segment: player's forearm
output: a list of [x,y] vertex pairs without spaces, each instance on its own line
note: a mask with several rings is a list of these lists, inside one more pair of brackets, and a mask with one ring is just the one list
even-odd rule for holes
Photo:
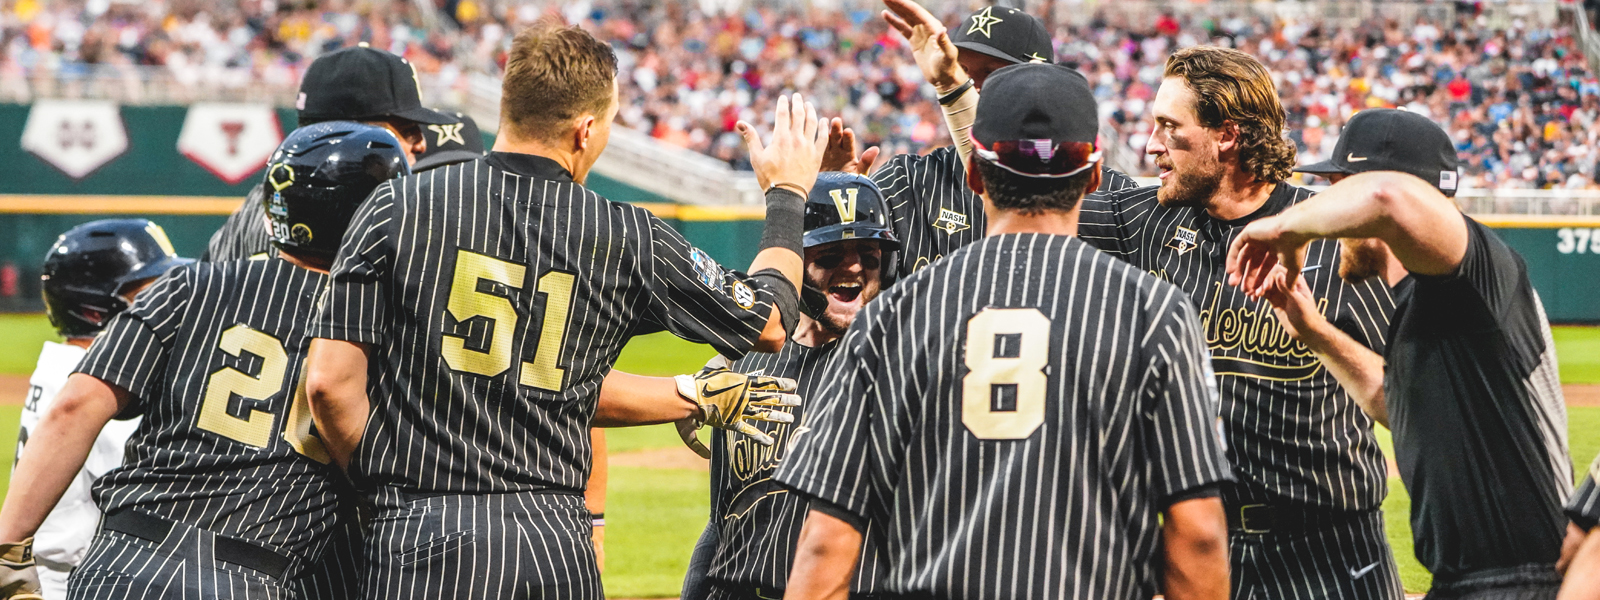
[[957,86],[955,90],[937,90],[940,95],[940,104],[947,127],[964,167],[969,164],[972,148],[972,141],[970,131],[975,119],[977,106],[980,94],[975,87],[969,88],[953,98],[946,98],[946,94],[958,92],[961,87]]
[[1284,231],[1303,241],[1325,238],[1377,238],[1386,242],[1399,260],[1411,273],[1442,274],[1452,271],[1465,253],[1466,229],[1455,206],[1433,187],[1414,176],[1391,172],[1370,172],[1352,176],[1326,189],[1310,199],[1284,211],[1276,221]]
[[0,541],[19,541],[32,536],[82,468],[101,429],[120,409],[126,398],[119,398],[119,391],[93,377],[79,373],[72,375],[57,396],[56,404],[42,418],[19,457],[0,515]]
[[[780,306],[788,305],[797,314],[799,302],[798,293],[803,283],[802,239],[805,196],[791,189],[774,187],[766,193],[767,207],[766,219],[758,253],[748,270],[753,275],[772,268],[788,282],[792,289],[777,289],[780,285],[769,285],[770,293],[784,298],[774,298]],[[776,352],[787,341],[789,334],[798,324],[798,315],[791,315],[788,319],[796,322],[786,323],[779,307],[774,307],[766,325],[753,349],[762,352]]]
[[366,387],[369,350],[368,345],[339,340],[313,339],[309,349],[306,368],[306,392],[314,422],[326,449],[340,467],[347,469],[355,449],[363,434],[370,410]]
[[669,377],[650,377],[631,374],[613,370],[602,382],[597,410],[592,427],[624,427],[668,423],[695,416],[698,412],[698,406],[692,401],[683,397],[678,391],[674,379]]
[[1324,320],[1318,326],[1309,328],[1301,338],[1357,404],[1375,421],[1387,427],[1388,419],[1383,384],[1386,366],[1383,357]]
[[813,509],[808,514],[798,540],[794,562],[783,598],[787,600],[844,600],[848,599],[850,581],[856,567],[862,542],[862,534],[843,520]]
[[1582,542],[1577,552],[1568,565],[1564,581],[1558,596],[1558,600],[1600,600],[1600,536],[1591,531]]
[[1218,498],[1197,498],[1176,503],[1168,508],[1162,530],[1165,562],[1163,589],[1164,597],[1170,600],[1223,600],[1228,598],[1230,581],[1227,548],[1227,527],[1221,503]]

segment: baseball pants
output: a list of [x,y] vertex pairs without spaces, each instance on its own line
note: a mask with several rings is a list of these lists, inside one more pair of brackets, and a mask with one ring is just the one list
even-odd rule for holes
[[1307,527],[1256,533],[1230,527],[1230,568],[1234,600],[1307,600],[1333,598],[1356,600],[1397,600],[1405,598],[1396,563],[1384,533],[1383,517],[1379,510],[1353,512],[1346,517]]
[[582,495],[571,493],[531,492],[473,495],[412,495],[385,487],[377,496],[378,512],[371,525],[364,549],[368,568],[363,596],[375,599],[505,599],[522,598],[602,600],[603,592],[592,541],[590,517]]
[[83,561],[68,580],[68,599],[75,600],[162,599],[167,600],[237,599],[274,600],[293,597],[284,577],[295,561],[265,548],[216,534],[206,530],[157,518],[135,510],[127,509],[105,517]]

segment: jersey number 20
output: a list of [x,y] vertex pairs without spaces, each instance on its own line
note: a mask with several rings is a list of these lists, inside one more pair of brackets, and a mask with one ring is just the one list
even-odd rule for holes
[[[247,399],[259,401],[268,399],[282,392],[289,359],[282,342],[270,335],[241,324],[225,330],[219,338],[218,349],[236,358],[246,351],[262,358],[259,375],[253,376],[231,367],[220,368],[208,378],[197,421],[197,427],[247,445],[263,448],[269,446],[276,416],[270,412],[248,407],[242,417],[228,413],[228,407],[232,396],[237,395]],[[326,464],[330,459],[321,443],[311,432],[312,421],[308,403],[302,386],[297,386],[290,405],[282,436],[296,452]]]
[[[1015,440],[1028,438],[1044,421],[1047,377],[1043,370],[1048,363],[1052,323],[1035,308],[987,308],[968,320],[965,347],[965,363],[970,372],[963,378],[962,421],[975,438],[989,440]],[[995,410],[995,397],[1006,387],[1012,391],[1015,402],[1014,411]],[[998,337],[1016,338],[1007,348],[1015,351],[1015,356],[996,356]]]
[[[478,317],[487,317],[490,324],[488,348],[482,351],[466,347],[467,337],[446,334],[443,338],[442,356],[450,369],[491,377],[500,375],[511,367],[513,339],[520,318],[511,301],[504,297],[479,291],[479,282],[485,280],[504,285],[514,290],[522,289],[526,272],[524,265],[465,250],[458,250],[447,311],[459,323]],[[561,391],[565,372],[558,364],[574,290],[575,275],[552,270],[539,277],[536,292],[546,295],[545,311],[538,344],[532,362],[520,362],[518,382],[522,385],[557,392]]]

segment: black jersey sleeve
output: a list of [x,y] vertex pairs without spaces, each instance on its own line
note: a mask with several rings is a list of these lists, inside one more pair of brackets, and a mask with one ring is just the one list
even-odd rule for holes
[[118,418],[128,418],[142,413],[141,403],[162,380],[169,354],[168,345],[175,335],[187,311],[191,294],[192,269],[180,267],[172,270],[158,279],[140,295],[132,307],[114,317],[102,334],[98,336],[76,371],[122,388],[137,398]]
[[1101,190],[1085,195],[1080,202],[1078,233],[1079,239],[1102,251],[1117,257],[1125,257],[1133,251],[1122,218],[1120,194],[1113,190]]
[[1145,389],[1146,443],[1155,497],[1167,499],[1232,478],[1220,439],[1218,392],[1209,352],[1202,339],[1199,321],[1187,297],[1175,287],[1162,285],[1149,301],[1151,324],[1143,339],[1144,354],[1149,360],[1146,375],[1151,384]]
[[202,262],[222,262],[248,258],[271,250],[271,242],[263,222],[265,193],[263,185],[258,183],[249,192],[243,204],[229,216],[222,227],[211,236],[206,250],[201,257]]
[[691,245],[681,234],[654,216],[649,216],[650,273],[646,280],[648,288],[647,330],[666,330],[687,340],[710,344],[723,356],[735,361],[747,353],[759,338],[775,308],[773,293],[758,279],[753,279],[741,272],[725,269],[707,254]]
[[1574,524],[1585,530],[1591,530],[1600,524],[1600,482],[1600,459],[1598,455],[1589,469],[1588,474],[1583,483],[1572,496],[1566,508],[1566,512]]
[[1526,265],[1515,252],[1485,226],[1462,214],[1467,226],[1468,238],[1466,251],[1455,273],[1446,277],[1459,279],[1469,284],[1479,296],[1492,315],[1502,315],[1506,307],[1517,299],[1519,284],[1525,280]]
[[806,417],[791,439],[790,453],[781,463],[775,478],[780,484],[813,498],[821,500],[864,519],[872,518],[886,492],[881,489],[887,482],[879,475],[890,470],[882,450],[898,445],[888,438],[892,429],[881,426],[884,397],[880,396],[874,378],[877,363],[876,350],[870,342],[877,337],[870,325],[872,311],[887,304],[880,302],[863,310],[828,364],[819,389],[808,401]]
[[377,344],[383,342],[386,304],[383,278],[393,259],[394,243],[391,228],[395,209],[393,185],[386,183],[379,186],[357,210],[330,271],[330,279],[310,329],[312,337],[340,340],[368,344]]

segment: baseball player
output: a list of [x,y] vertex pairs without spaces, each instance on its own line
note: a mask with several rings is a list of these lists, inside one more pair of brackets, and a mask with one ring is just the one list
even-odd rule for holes
[[[1448,135],[1427,117],[1401,110],[1369,109],[1356,114],[1347,124],[1330,161],[1299,169],[1329,175],[1336,183],[1308,201],[1245,226],[1230,246],[1226,271],[1246,294],[1269,298],[1287,323],[1357,395],[1364,395],[1376,418],[1392,428],[1398,470],[1411,496],[1411,522],[1417,557],[1434,575],[1430,598],[1554,598],[1561,580],[1556,567],[1568,521],[1562,510],[1572,491],[1565,408],[1550,329],[1522,259],[1487,227],[1462,214],[1452,200],[1458,177],[1455,148]],[[1348,281],[1372,280],[1394,287],[1397,301],[1382,357],[1329,328],[1300,278],[1310,240],[1340,240],[1344,255],[1338,274]]]
[[384,129],[347,122],[329,122],[295,130],[271,158],[265,180],[274,191],[266,209],[278,258],[193,264],[174,269],[153,283],[131,308],[114,318],[59,394],[56,407],[44,417],[17,465],[15,480],[0,515],[0,540],[28,538],[81,466],[99,427],[115,416],[145,417],[128,445],[127,463],[94,482],[95,498],[106,514],[85,558],[69,579],[69,598],[140,598],[283,597],[291,593],[290,581],[319,554],[335,508],[333,476],[325,450],[311,432],[310,414],[296,388],[309,339],[303,333],[315,298],[326,283],[325,269],[355,207],[380,181],[407,171],[400,141]]
[[[403,142],[402,149],[409,164],[430,155],[430,167],[462,160],[460,151],[469,150],[466,122],[454,116],[422,106],[415,69],[408,61],[396,55],[363,44],[322,54],[307,68],[301,83],[296,105],[298,127],[333,120],[355,121],[388,129]],[[212,236],[201,260],[221,262],[268,254],[274,249],[262,218],[264,203],[271,192],[259,183],[251,189],[245,201]],[[461,144],[439,153],[428,153],[430,138],[461,139]],[[481,137],[474,142],[481,153]]]
[[1563,549],[1563,565],[1567,572],[1557,600],[1600,600],[1600,535],[1593,534],[1600,521],[1600,462],[1598,456],[1590,467],[1584,482],[1574,494],[1565,510],[1571,521],[1568,525],[1567,539]]
[[[1052,37],[1040,20],[1014,8],[988,6],[969,15],[954,30],[947,30],[933,15],[911,0],[885,0],[884,18],[910,42],[917,63],[937,93],[955,144],[922,155],[910,154],[896,156],[871,175],[887,199],[903,246],[896,274],[904,276],[983,236],[987,225],[981,198],[967,187],[965,165],[970,153],[969,132],[980,89],[991,72],[1006,65],[1054,61]],[[878,154],[874,147],[851,159],[855,136],[834,119],[829,158],[824,160],[824,168],[864,172]],[[1103,166],[1099,190],[1106,191],[1136,187],[1131,177]]]
[[[1170,56],[1153,107],[1155,126],[1146,149],[1161,170],[1161,185],[1087,197],[1079,234],[1085,241],[1183,289],[1198,308],[1220,389],[1222,424],[1235,480],[1222,488],[1229,519],[1234,598],[1400,598],[1402,589],[1379,509],[1386,494],[1386,471],[1360,391],[1346,389],[1306,344],[1293,338],[1271,314],[1271,306],[1226,284],[1225,262],[1228,245],[1246,225],[1306,200],[1312,192],[1286,183],[1294,158],[1294,146],[1282,137],[1283,112],[1269,73],[1255,58],[1234,50],[1202,46],[1181,50]],[[1331,323],[1367,348],[1382,352],[1394,302],[1382,281],[1348,282],[1340,278],[1339,245],[1331,239],[1309,245],[1307,283],[1318,307]]]
[[[368,598],[601,597],[587,511],[582,496],[590,465],[589,428],[596,420],[602,378],[631,336],[662,330],[715,346],[725,357],[779,348],[798,320],[801,214],[828,133],[798,96],[781,104],[770,147],[742,124],[757,169],[769,182],[766,232],[750,275],[724,269],[644,209],[605,200],[581,186],[607,140],[616,105],[616,59],[609,47],[580,29],[543,24],[524,31],[513,40],[504,77],[500,135],[487,159],[442,167],[379,188],[363,206],[332,270],[332,284],[316,324],[306,386],[319,429],[336,461],[377,498],[378,514],[366,543]],[[683,399],[664,420],[679,420],[702,409]]]
[[[751,353],[727,366],[732,371],[793,379],[798,382],[797,394],[805,398],[822,386],[823,369],[858,311],[892,283],[893,264],[899,244],[890,225],[888,208],[873,181],[852,173],[828,172],[821,174],[807,199],[804,237],[806,274],[802,295],[804,314],[794,335],[777,354]],[[794,557],[795,543],[807,511],[806,501],[776,485],[771,478],[787,451],[794,424],[770,422],[756,424],[775,444],[762,447],[750,438],[714,431],[710,450],[690,444],[711,459],[711,513],[708,527],[696,549],[686,581],[683,598],[780,598]],[[877,572],[870,549],[851,587],[852,595],[862,597],[873,593]],[[801,419],[801,407],[785,410],[796,420]],[[720,366],[726,362],[718,356],[712,363]]]
[[1050,64],[1023,64],[994,72],[975,116],[970,184],[985,200],[990,235],[901,281],[860,312],[837,349],[775,479],[811,502],[784,598],[843,598],[867,527],[883,534],[887,574],[880,587],[893,595],[921,598],[1147,598],[1160,587],[1168,599],[1227,597],[1225,522],[1216,486],[1229,476],[1215,427],[1216,398],[1194,309],[1183,292],[1073,238],[1080,197],[1099,182],[1097,115],[1086,78],[1072,69]]
[[[45,342],[30,382],[30,391],[20,417],[17,456],[21,455],[42,416],[49,411],[70,374],[78,367],[92,341],[110,319],[127,308],[138,294],[156,277],[172,267],[190,262],[176,256],[163,229],[145,219],[109,219],[82,224],[61,235],[47,254],[43,268],[42,291],[47,317],[66,343]],[[52,600],[65,599],[67,575],[83,558],[101,515],[89,492],[94,480],[122,463],[125,444],[139,423],[138,418],[108,422],[95,439],[83,466],[49,514],[43,519],[31,543],[43,597]]]

